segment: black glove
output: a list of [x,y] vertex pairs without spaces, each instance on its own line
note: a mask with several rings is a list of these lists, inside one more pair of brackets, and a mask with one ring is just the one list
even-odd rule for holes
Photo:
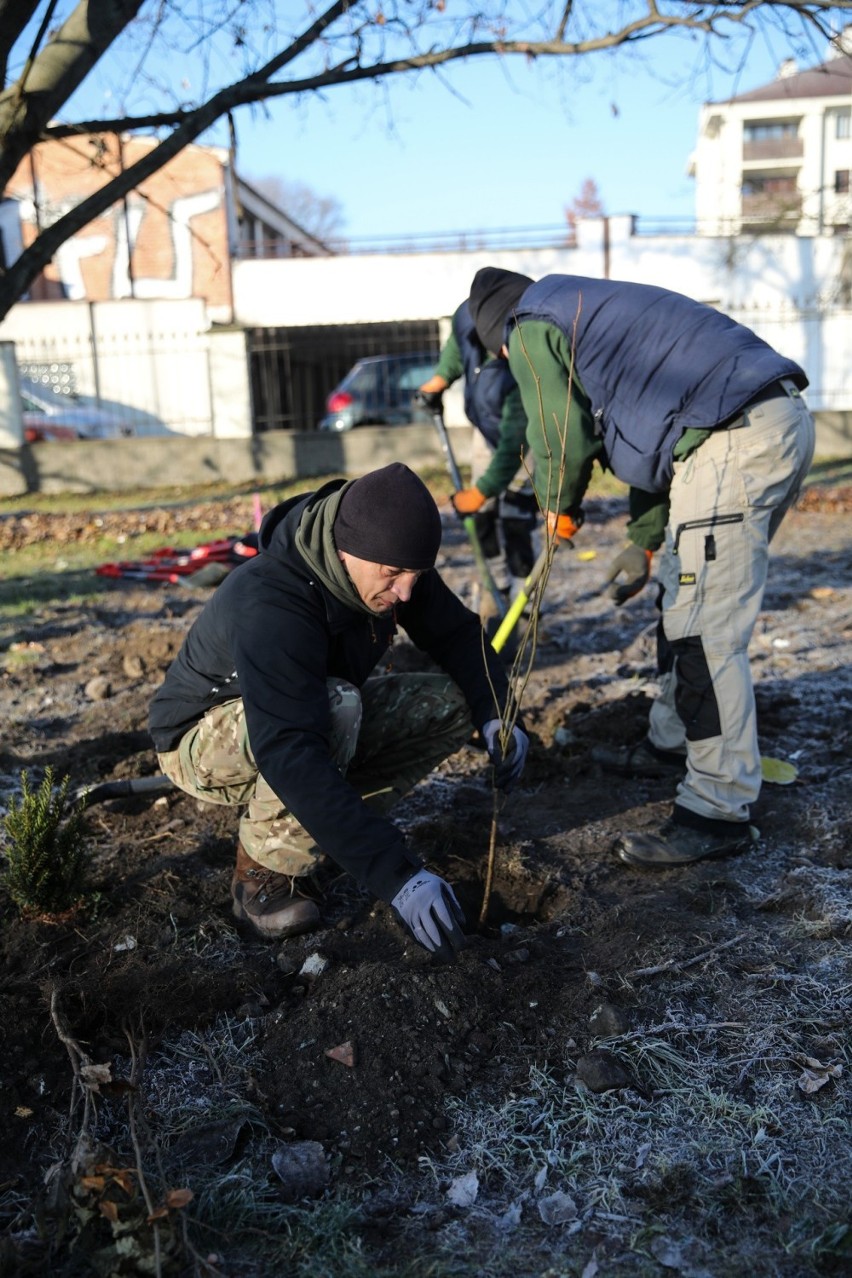
[[465,944],[465,935],[460,927],[466,920],[451,886],[442,879],[422,868],[407,881],[393,899],[391,904],[399,920],[421,946],[444,961],[450,961]]
[[499,718],[486,722],[482,729],[482,734],[494,771],[494,783],[497,788],[508,792],[522,774],[529,747],[529,738],[517,725],[512,730],[505,755],[503,755],[500,738],[502,725]]
[[419,389],[414,396],[414,401],[432,413],[442,412],[442,392],[425,392]]
[[[628,541],[619,554],[612,560],[606,582],[611,583],[607,594],[619,606],[640,592],[649,579],[652,553]],[[624,581],[615,585],[616,579],[624,573]]]

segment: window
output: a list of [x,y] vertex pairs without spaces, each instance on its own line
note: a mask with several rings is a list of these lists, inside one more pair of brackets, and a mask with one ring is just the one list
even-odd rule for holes
[[836,111],[835,120],[835,137],[838,139],[848,139],[852,134],[852,112],[849,108]]
[[792,175],[779,175],[769,176],[750,174],[743,177],[741,191],[744,196],[774,196],[794,194],[797,190],[796,176]]
[[834,190],[835,194],[848,194],[850,191],[850,170],[837,170],[834,175]]
[[744,141],[753,142],[798,137],[798,120],[782,120],[780,121],[761,121],[745,122],[744,127]]

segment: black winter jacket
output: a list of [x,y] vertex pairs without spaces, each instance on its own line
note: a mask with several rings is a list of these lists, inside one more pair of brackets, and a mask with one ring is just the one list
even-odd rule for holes
[[372,812],[331,760],[326,678],[339,676],[361,687],[385,653],[398,625],[457,683],[468,701],[473,722],[479,728],[496,714],[489,676],[502,706],[508,681],[497,656],[487,647],[488,674],[484,665],[480,623],[432,569],[419,578],[409,601],[385,617],[347,607],[314,577],[293,541],[304,510],[338,491],[346,481],[334,480],[316,492],[285,501],[266,516],[260,532],[260,554],[232,571],[217,589],[190,630],[150,707],[149,728],[158,753],[175,749],[182,736],[214,705],[239,697],[243,698],[251,750],[265,780],[325,853],[379,897],[389,902],[420,862],[407,850],[402,833],[391,821]]

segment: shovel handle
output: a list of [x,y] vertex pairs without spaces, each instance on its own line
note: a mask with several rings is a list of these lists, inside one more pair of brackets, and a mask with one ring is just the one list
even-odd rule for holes
[[[482,583],[492,596],[498,616],[502,619],[506,617],[507,609],[505,601],[495,582],[487,563],[475,525],[474,519],[472,515],[463,518],[463,525],[467,534]],[[433,420],[439,436],[455,491],[459,492],[463,486],[460,472],[454,456],[442,412],[436,410],[433,414]]]
[[539,555],[521,590],[513,601],[492,639],[492,646],[497,652],[501,651],[528,603],[531,596],[548,562],[549,547],[545,546]]

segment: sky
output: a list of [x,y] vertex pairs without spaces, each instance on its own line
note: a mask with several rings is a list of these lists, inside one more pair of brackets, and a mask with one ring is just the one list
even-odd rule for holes
[[[738,64],[738,72],[707,71],[701,40],[663,34],[624,51],[573,58],[477,58],[453,64],[442,71],[392,77],[381,83],[331,87],[323,96],[285,97],[235,112],[238,172],[249,182],[272,177],[310,187],[318,196],[335,198],[343,214],[338,233],[353,242],[514,228],[557,227],[587,179],[595,181],[606,214],[637,214],[641,220],[689,222],[694,214],[694,188],[687,169],[696,138],[700,106],[773,80],[781,61],[793,52],[777,33],[759,36],[725,54],[729,65]],[[119,104],[104,91],[105,78],[95,73],[62,116],[109,115]],[[813,46],[798,51],[800,65],[815,65],[827,52]],[[228,145],[222,121],[198,141]]]
[[341,86],[305,104],[273,103],[267,111],[237,116],[237,165],[247,180],[278,174],[340,201],[345,219],[341,232],[351,239],[562,224],[565,210],[587,179],[595,180],[606,214],[635,213],[641,218],[690,220],[694,214],[694,185],[686,170],[695,144],[700,105],[772,80],[786,51],[755,43],[738,75],[690,76],[683,42],[661,37],[648,42],[644,58],[632,52],[596,58],[540,61],[479,59],[455,66],[442,76],[398,77],[381,90],[375,86]]

